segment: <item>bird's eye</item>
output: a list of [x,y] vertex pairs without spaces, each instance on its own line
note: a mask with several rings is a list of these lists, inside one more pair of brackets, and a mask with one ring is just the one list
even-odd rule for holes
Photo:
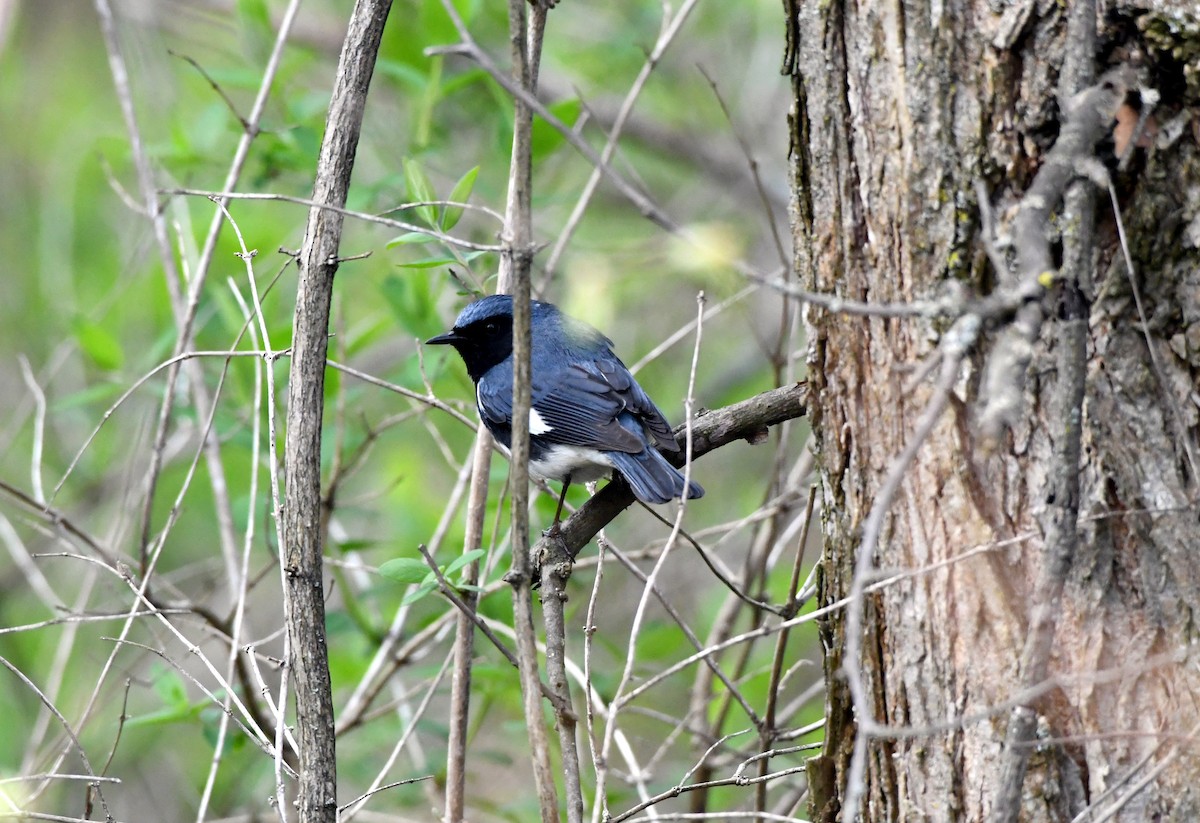
[[485,330],[490,333],[496,332],[496,324],[490,322],[485,325]]

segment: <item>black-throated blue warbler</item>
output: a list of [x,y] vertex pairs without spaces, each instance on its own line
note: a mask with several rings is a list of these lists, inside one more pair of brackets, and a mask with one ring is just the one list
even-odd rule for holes
[[[550,303],[531,300],[531,350],[530,473],[564,483],[554,521],[557,526],[568,485],[607,477],[614,470],[621,475],[639,500],[657,505],[684,496],[696,499],[705,493],[697,483],[688,481],[662,454],[678,455],[681,450],[666,419],[613,350],[611,341],[596,329],[565,314]],[[476,388],[477,407],[481,418],[498,442],[508,448],[512,442],[513,322],[512,297],[492,294],[464,307],[450,331],[427,340],[427,344],[447,344],[457,349]]]

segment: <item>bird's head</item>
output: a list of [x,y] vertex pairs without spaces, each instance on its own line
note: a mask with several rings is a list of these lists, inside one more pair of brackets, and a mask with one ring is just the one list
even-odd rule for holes
[[[490,369],[508,359],[513,351],[513,303],[510,295],[497,294],[485,297],[466,306],[459,315],[451,330],[426,341],[430,345],[451,345],[459,352],[473,381],[477,383]],[[531,300],[531,315],[532,347],[553,363],[583,359],[607,352],[611,349],[611,341],[590,326],[567,316],[551,303]]]
[[509,357],[513,351],[512,333],[513,325],[512,298],[507,295],[491,295],[467,305],[458,316],[451,330],[426,341],[428,345],[452,345],[462,358],[472,380],[476,382],[492,368]]

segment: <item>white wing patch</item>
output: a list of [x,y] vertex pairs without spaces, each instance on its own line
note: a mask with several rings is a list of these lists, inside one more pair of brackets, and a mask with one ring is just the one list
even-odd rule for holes
[[550,432],[552,428],[541,416],[536,409],[531,407],[529,421],[529,430],[531,435],[541,435]]
[[[545,434],[553,430],[553,427],[548,424],[535,408],[530,408],[529,429],[531,435],[540,435]],[[477,407],[480,411],[481,415],[485,412],[482,393],[478,385],[476,386],[476,397]]]

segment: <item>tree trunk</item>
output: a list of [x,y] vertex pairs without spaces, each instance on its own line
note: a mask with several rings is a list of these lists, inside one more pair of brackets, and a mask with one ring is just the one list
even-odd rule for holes
[[[1144,310],[1140,319],[1106,189],[1096,187],[1095,248],[1080,279],[1087,329],[1077,547],[1053,611],[1054,633],[1047,678],[1027,689],[1020,663],[1047,563],[1046,512],[1056,506],[1055,452],[1073,424],[1060,402],[1059,319],[1045,293],[1045,313],[1019,393],[1022,413],[989,450],[979,432],[985,370],[1011,317],[993,318],[961,364],[947,409],[903,476],[870,561],[879,573],[912,572],[865,595],[860,659],[847,659],[847,611],[833,612],[825,626],[828,690],[826,751],[810,765],[813,819],[980,821],[996,816],[1011,709],[1021,703],[1036,711],[1037,730],[1019,800],[1021,821],[1070,821],[1087,809],[1119,821],[1200,820],[1200,675],[1192,649],[1200,603],[1200,548],[1196,469],[1200,349],[1200,11],[1189,2],[1101,6],[1095,52],[1096,74],[1125,63],[1161,95],[1127,166],[1113,172]],[[1071,3],[858,3],[784,0],[789,9],[789,59],[796,101],[792,115],[793,223],[798,277],[806,289],[877,304],[935,299],[953,285],[982,297],[1004,283],[985,255],[975,183],[981,180],[999,220],[1025,192],[1056,141],[1068,104],[1058,99]],[[954,318],[849,316],[809,306],[810,416],[820,473],[825,534],[821,605],[850,594],[866,519],[886,477],[935,393],[934,379],[920,376]],[[857,736],[867,720],[887,726],[867,744],[861,803],[843,809]],[[844,671],[862,673],[870,719],[856,714]]]

